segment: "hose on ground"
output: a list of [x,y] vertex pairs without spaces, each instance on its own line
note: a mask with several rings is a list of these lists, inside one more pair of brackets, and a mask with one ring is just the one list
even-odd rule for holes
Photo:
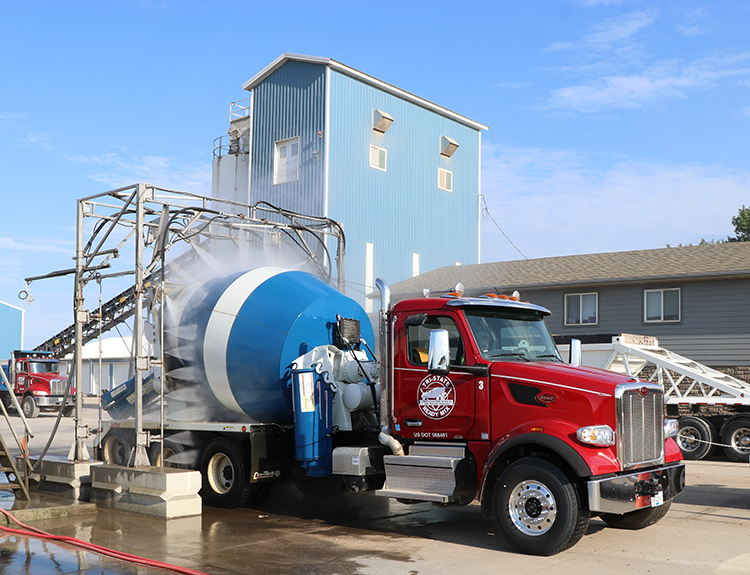
[[125,553],[67,536],[55,535],[22,523],[6,510],[0,508],[0,512],[10,520],[24,529],[16,529],[0,525],[0,530],[7,533],[17,534],[27,537],[33,537],[76,546],[88,551],[126,562],[153,568],[163,569],[186,575],[208,575],[199,571]]

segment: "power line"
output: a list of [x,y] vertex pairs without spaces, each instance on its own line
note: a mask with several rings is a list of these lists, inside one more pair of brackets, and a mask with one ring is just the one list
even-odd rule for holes
[[483,205],[482,212],[483,215],[486,215],[485,220],[488,218],[493,222],[503,235],[508,241],[518,252],[525,259],[530,259],[524,255],[518,247],[514,244],[492,216],[489,211],[484,194],[481,195]]

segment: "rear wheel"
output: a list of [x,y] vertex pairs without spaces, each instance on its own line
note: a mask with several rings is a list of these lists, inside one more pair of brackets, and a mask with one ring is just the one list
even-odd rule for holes
[[184,445],[167,439],[164,443],[163,453],[162,454],[161,442],[156,442],[152,443],[149,449],[149,460],[152,466],[159,467],[166,467],[182,469],[194,469],[191,452]]
[[671,500],[659,506],[655,507],[644,508],[621,515],[613,514],[601,514],[600,517],[606,524],[612,527],[624,529],[635,530],[642,529],[656,523],[665,516],[671,506]]
[[36,418],[39,414],[39,409],[33,396],[28,395],[23,398],[21,407],[24,415],[27,419],[31,419]]
[[679,420],[679,430],[677,438],[677,442],[684,458],[690,460],[701,460],[712,452],[717,436],[714,426],[707,420],[697,417],[681,417]]
[[129,462],[134,444],[134,432],[123,429],[113,428],[105,436],[102,442],[102,458],[106,464],[127,465]]
[[728,423],[722,435],[722,442],[724,445],[724,451],[726,455],[730,460],[738,462],[748,462],[750,455],[750,419],[746,418],[737,418]]
[[525,458],[512,463],[500,476],[494,491],[494,517],[499,529],[510,543],[520,551],[535,555],[553,555],[570,547],[581,539],[589,523],[590,513],[581,500],[575,487],[561,470],[550,462],[533,458]]
[[230,508],[242,506],[249,500],[251,493],[247,463],[236,445],[226,439],[220,438],[209,444],[204,453],[201,466],[203,485],[200,493],[205,503],[212,506]]

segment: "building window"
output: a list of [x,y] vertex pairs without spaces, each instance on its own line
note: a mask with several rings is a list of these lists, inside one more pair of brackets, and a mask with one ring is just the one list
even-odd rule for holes
[[438,186],[440,189],[452,192],[453,188],[452,183],[452,172],[439,167],[438,172]]
[[644,290],[644,322],[676,322],[680,321],[680,288],[670,288],[672,289],[648,290]]
[[577,294],[565,294],[565,325],[573,325],[594,324],[598,323],[598,293],[579,293]]
[[420,272],[420,257],[419,253],[413,252],[412,255],[412,277],[418,276]]
[[370,167],[384,171],[386,171],[387,163],[387,152],[385,149],[372,145],[370,148]]
[[275,146],[274,167],[274,184],[281,184],[299,180],[299,136],[289,139],[276,142]]

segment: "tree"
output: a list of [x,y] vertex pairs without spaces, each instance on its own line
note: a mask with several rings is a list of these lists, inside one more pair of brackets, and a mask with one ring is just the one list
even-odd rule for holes
[[738,211],[737,216],[732,217],[731,221],[734,227],[736,236],[727,238],[728,242],[750,241],[750,208],[746,208],[744,204]]

